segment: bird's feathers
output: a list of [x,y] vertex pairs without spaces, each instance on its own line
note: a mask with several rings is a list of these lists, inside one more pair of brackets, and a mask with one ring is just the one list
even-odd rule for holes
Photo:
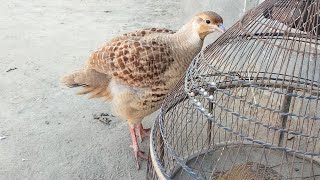
[[146,87],[158,83],[161,75],[168,67],[173,60],[172,53],[170,49],[166,44],[155,41],[146,42],[142,41],[134,40],[119,40],[107,45],[100,50],[95,52],[90,58],[88,66],[93,69],[101,73],[107,74],[119,82],[136,87]]
[[85,69],[77,71],[64,77],[62,81],[66,86],[71,87],[83,86],[84,88],[83,90],[78,93],[78,95],[84,95],[82,94],[92,93],[91,99],[92,98],[99,97],[103,97],[105,101],[110,101],[112,98],[108,85],[109,84],[111,79],[110,76],[98,72],[93,69],[85,68]]
[[108,86],[112,78],[113,79],[123,84],[138,87],[146,87],[159,82],[161,74],[162,74],[173,60],[170,49],[166,44],[155,41],[146,41],[141,39],[149,35],[162,33],[171,34],[175,31],[163,28],[150,28],[128,33],[127,33],[113,39],[105,44],[91,55],[87,62],[87,66],[82,70],[73,73],[64,77],[62,82],[69,87],[84,86],[85,88],[77,94],[84,94],[91,93],[91,98],[102,97],[109,102],[112,98],[112,97]]
[[160,74],[164,72],[168,66],[173,60],[170,48],[166,44],[158,42],[155,40],[147,41],[142,39],[142,38],[154,33],[163,33],[170,34],[175,32],[167,29],[150,28],[125,34],[112,40],[97,51],[93,53],[88,61],[88,67],[94,69],[99,72],[108,75],[121,83],[137,87],[144,87],[149,86],[158,82]]

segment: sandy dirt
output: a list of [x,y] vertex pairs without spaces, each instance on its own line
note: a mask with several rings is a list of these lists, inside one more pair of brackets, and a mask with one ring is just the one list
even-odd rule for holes
[[[0,179],[145,179],[146,162],[142,163],[141,171],[136,171],[132,150],[129,146],[131,141],[127,123],[111,115],[110,104],[97,100],[89,100],[85,97],[76,96],[77,89],[71,89],[61,86],[60,79],[63,75],[82,66],[92,51],[112,37],[125,32],[147,27],[165,27],[175,29],[179,27],[195,12],[201,9],[214,9],[222,15],[230,14],[225,20],[227,28],[240,17],[239,11],[244,4],[239,1],[232,4],[237,11],[224,11],[230,4],[219,3],[215,6],[206,1],[202,4],[192,4],[190,0],[182,1],[174,0],[165,2],[153,0],[89,0],[58,0],[52,1],[38,0],[22,1],[7,0],[0,3],[0,140]],[[156,112],[152,116],[145,118],[144,124],[149,127],[155,118]],[[148,140],[141,145],[143,150],[148,151]],[[105,113],[102,118],[100,113]]]

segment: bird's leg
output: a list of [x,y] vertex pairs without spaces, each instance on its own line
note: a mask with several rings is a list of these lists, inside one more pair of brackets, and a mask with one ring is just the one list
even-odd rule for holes
[[134,149],[134,154],[136,162],[136,163],[138,170],[140,166],[139,163],[138,158],[140,157],[144,159],[147,159],[147,157],[144,152],[140,150],[138,145],[136,137],[135,128],[134,124],[130,124],[130,131],[132,139],[132,143],[134,143],[130,146]]
[[140,122],[137,126],[138,130],[138,133],[139,137],[141,143],[145,137],[149,137],[150,135],[150,128],[144,129],[141,123]]

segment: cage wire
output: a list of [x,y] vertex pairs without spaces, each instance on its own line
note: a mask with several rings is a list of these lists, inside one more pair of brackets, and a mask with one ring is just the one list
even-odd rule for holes
[[319,44],[320,0],[267,0],[246,14],[214,43],[205,48],[194,60],[185,76],[168,96],[164,102],[157,120],[154,125],[151,135],[150,152],[147,175],[147,179],[291,179],[320,179],[320,144],[319,140],[320,132],[320,77]]

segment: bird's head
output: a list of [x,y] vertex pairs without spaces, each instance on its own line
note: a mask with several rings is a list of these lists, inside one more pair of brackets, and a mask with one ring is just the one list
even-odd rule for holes
[[206,12],[201,12],[195,15],[192,20],[192,27],[198,34],[201,40],[202,39],[203,40],[207,35],[216,31],[218,31],[224,33],[225,31],[225,29],[223,25],[223,20],[221,16],[214,12],[210,11],[204,11]]

